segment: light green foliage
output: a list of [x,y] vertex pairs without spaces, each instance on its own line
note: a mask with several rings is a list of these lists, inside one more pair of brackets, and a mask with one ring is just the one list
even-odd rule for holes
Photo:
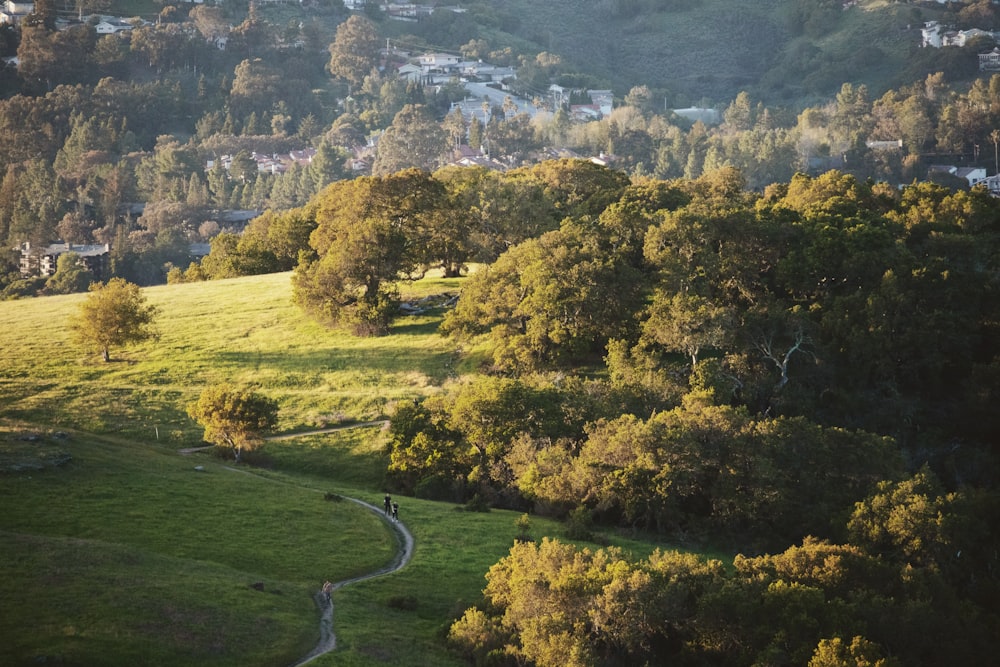
[[901,664],[895,658],[886,658],[882,649],[876,644],[867,640],[861,636],[854,636],[849,644],[839,637],[821,640],[808,664],[808,667],[897,667]]
[[617,258],[604,256],[598,247],[600,232],[567,224],[563,229],[547,233],[535,240],[528,240],[504,253],[494,264],[472,276],[457,306],[446,318],[441,331],[464,336],[488,333],[495,367],[502,370],[533,369],[548,365],[584,360],[590,355],[603,349],[609,339],[625,335],[633,314],[638,308],[639,272]]
[[71,252],[67,252],[60,255],[57,261],[57,272],[47,280],[45,286],[45,292],[53,294],[65,294],[86,291],[93,280],[93,275],[83,262],[79,255]]
[[687,396],[683,407],[660,413],[645,421],[631,415],[594,423],[575,453],[560,443],[540,447],[517,441],[508,458],[522,494],[550,509],[582,503],[606,517],[627,524],[663,530],[714,526],[715,531],[748,531],[758,536],[777,533],[788,537],[833,531],[828,518],[844,511],[874,488],[879,480],[897,473],[901,465],[890,442],[867,434],[820,428],[802,419],[752,420],[742,411],[713,406],[694,394]]
[[693,603],[697,595],[716,585],[722,573],[721,563],[675,553],[655,552],[647,561],[633,562],[620,549],[581,550],[545,537],[540,544],[519,541],[488,573],[484,595],[498,616],[492,618],[471,608],[450,630],[449,641],[471,656],[481,655],[485,647],[505,645],[504,651],[516,658],[529,660],[541,666],[569,665],[580,666],[598,665],[611,656],[635,664],[652,658],[656,648],[684,635],[695,610]]
[[91,285],[89,297],[81,304],[77,313],[71,320],[70,325],[78,343],[87,348],[99,351],[105,362],[110,361],[110,348],[146,341],[158,335],[153,323],[158,311],[156,306],[149,304],[138,286],[119,278],[113,278],[105,284],[97,283]]
[[259,446],[262,442],[262,435],[276,425],[278,416],[278,405],[275,400],[249,389],[235,387],[227,383],[223,383],[205,388],[196,402],[188,406],[188,415],[205,428],[204,440],[215,445],[232,449],[238,463],[242,460],[243,453]]
[[292,270],[299,261],[301,255],[312,256],[309,244],[309,236],[316,226],[314,208],[301,208],[278,213],[269,210],[254,218],[241,235],[224,232],[212,237],[210,254],[202,260],[202,269],[210,277],[215,279],[271,273]]
[[623,173],[580,159],[560,159],[546,161],[533,166],[515,170],[508,175],[514,178],[522,176],[537,180],[543,184],[546,193],[555,203],[555,207],[561,216],[598,215],[613,202],[619,199],[628,184],[628,180]]
[[689,357],[693,368],[697,365],[699,354],[702,350],[723,349],[733,330],[732,324],[733,316],[728,309],[716,306],[703,297],[693,294],[686,294],[678,292],[671,297],[661,294],[654,297],[648,316],[643,325],[644,333],[651,341],[663,347],[666,351],[683,353]]
[[458,499],[477,492],[488,498],[508,498],[514,493],[513,485],[518,477],[533,475],[530,465],[534,460],[534,441],[547,442],[563,437],[579,438],[586,422],[615,409],[615,398],[602,392],[596,384],[568,379],[557,385],[543,377],[524,379],[483,376],[454,385],[447,395],[429,397],[419,404],[404,403],[398,407],[390,422],[390,477],[401,489],[430,494],[433,486],[439,496]]
[[925,468],[911,478],[895,483],[886,480],[879,484],[877,492],[863,502],[858,502],[848,524],[852,540],[884,555],[924,563],[945,557],[952,547],[948,527],[952,522],[948,516],[956,500],[956,495],[945,495],[939,482],[930,470]]

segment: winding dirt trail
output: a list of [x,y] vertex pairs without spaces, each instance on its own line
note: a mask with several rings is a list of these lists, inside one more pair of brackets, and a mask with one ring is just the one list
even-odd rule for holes
[[[314,594],[314,599],[320,611],[320,639],[315,648],[306,655],[289,666],[298,667],[336,649],[336,638],[333,628],[334,607],[332,600],[332,593],[345,586],[395,572],[403,568],[409,561],[413,552],[414,544],[413,536],[403,523],[392,519],[385,514],[384,508],[356,498],[342,496],[343,499],[353,502],[379,515],[392,529],[397,542],[397,550],[393,559],[387,566],[366,574],[336,582]],[[288,433],[265,438],[265,440],[281,440],[333,432],[350,429],[386,425],[386,419],[377,421],[361,422],[312,431]],[[179,449],[178,453],[185,456],[205,450],[213,449],[212,445]],[[261,477],[248,470],[226,466],[222,466],[225,470]]]
[[320,641],[311,652],[290,666],[298,667],[336,649],[336,637],[333,631],[333,620],[334,610],[331,594],[344,586],[392,573],[402,569],[409,561],[413,551],[414,541],[412,535],[402,522],[392,520],[385,516],[384,509],[358,499],[344,498],[362,506],[381,516],[393,529],[399,547],[393,561],[385,567],[369,573],[334,583],[327,591],[319,591],[313,596],[321,612],[320,623]]

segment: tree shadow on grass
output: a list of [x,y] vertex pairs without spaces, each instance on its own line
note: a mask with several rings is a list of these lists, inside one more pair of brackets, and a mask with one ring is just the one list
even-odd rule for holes
[[304,350],[272,351],[247,350],[243,351],[222,351],[213,356],[220,365],[248,368],[268,368],[285,371],[291,374],[301,373],[313,376],[317,373],[352,370],[360,372],[389,373],[421,372],[433,377],[440,376],[451,359],[451,352],[440,350],[425,350],[417,348],[402,348],[397,351],[390,349],[374,349],[366,350],[333,348]]
[[390,335],[399,335],[403,336],[414,335],[418,335],[423,336],[432,335],[437,333],[441,323],[441,319],[435,318],[429,321],[397,320],[390,328]]

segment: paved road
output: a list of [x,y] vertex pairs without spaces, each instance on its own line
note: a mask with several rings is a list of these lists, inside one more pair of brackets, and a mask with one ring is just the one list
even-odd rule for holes
[[536,107],[532,105],[529,101],[522,98],[518,98],[507,92],[496,89],[481,83],[465,83],[465,87],[469,92],[470,96],[480,100],[485,96],[489,97],[493,107],[499,106],[502,107],[507,97],[510,97],[517,106],[517,113],[527,113],[530,117],[534,117],[539,111]]

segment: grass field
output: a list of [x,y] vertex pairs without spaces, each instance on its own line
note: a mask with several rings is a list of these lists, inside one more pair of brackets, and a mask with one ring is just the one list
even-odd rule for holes
[[[380,568],[393,559],[397,542],[379,517],[353,503],[325,499],[326,493],[381,502],[384,432],[376,426],[267,442],[259,453],[257,466],[234,466],[206,451],[184,456],[178,450],[200,444],[201,430],[186,416],[185,407],[206,384],[224,379],[253,384],[280,402],[280,432],[289,433],[383,417],[393,400],[436,392],[456,371],[455,348],[435,334],[440,313],[402,319],[387,338],[363,340],[320,328],[292,306],[289,273],[250,278],[150,288],[143,292],[159,309],[160,340],[113,353],[111,364],[73,347],[66,324],[85,294],[0,303],[0,532],[1,665],[54,664],[286,665],[308,652],[319,637],[318,613],[311,596],[325,580],[335,581]],[[411,563],[398,573],[342,588],[334,597],[338,649],[311,665],[455,665],[440,638],[452,620],[478,599],[486,572],[513,544],[517,514],[511,512],[467,513],[447,504],[400,497],[401,517],[417,539]],[[459,289],[459,281],[431,278],[412,287],[415,296]],[[559,535],[557,524],[533,517],[533,536]],[[653,549],[651,542],[614,540],[641,556]]]

